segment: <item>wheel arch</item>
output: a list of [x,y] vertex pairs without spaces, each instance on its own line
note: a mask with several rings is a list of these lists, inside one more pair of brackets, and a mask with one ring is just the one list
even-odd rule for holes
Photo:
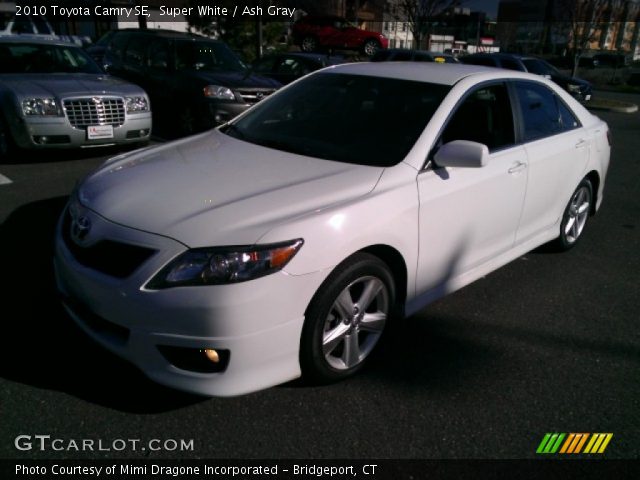
[[385,263],[391,272],[394,280],[396,293],[395,301],[400,313],[404,313],[404,307],[407,297],[407,291],[408,273],[405,260],[401,253],[396,249],[388,245],[382,244],[377,244],[361,249],[360,252],[368,253],[378,258]]
[[584,177],[591,182],[592,190],[592,202],[590,210],[590,215],[594,216],[596,212],[596,208],[598,201],[598,194],[600,183],[600,177],[597,171],[592,170]]
[[[389,269],[394,280],[396,309],[400,315],[404,315],[404,307],[407,297],[408,271],[404,257],[397,249],[389,245],[383,244],[376,244],[365,247],[353,252],[336,265],[327,276],[325,280],[345,261],[358,253],[367,253],[381,260]],[[305,310],[305,316],[320,290],[321,286],[309,301]]]

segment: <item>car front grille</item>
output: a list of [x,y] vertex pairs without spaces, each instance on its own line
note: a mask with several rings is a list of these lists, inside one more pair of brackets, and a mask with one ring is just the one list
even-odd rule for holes
[[251,104],[256,103],[275,92],[275,89],[263,88],[240,88],[236,90],[242,98],[244,102]]
[[127,328],[109,321],[97,315],[86,306],[75,299],[67,296],[63,296],[62,301],[73,313],[77,318],[96,334],[112,342],[122,346],[126,344],[130,335],[130,330]]
[[82,265],[86,267],[116,278],[125,278],[129,276],[157,251],[149,248],[109,240],[101,240],[90,246],[80,246],[71,238],[71,228],[72,220],[68,209],[64,215],[62,230],[62,237],[66,246],[75,259]]
[[115,127],[122,125],[125,121],[125,108],[123,98],[90,97],[66,100],[64,102],[64,110],[72,126],[76,128],[83,129],[92,125],[111,125]]

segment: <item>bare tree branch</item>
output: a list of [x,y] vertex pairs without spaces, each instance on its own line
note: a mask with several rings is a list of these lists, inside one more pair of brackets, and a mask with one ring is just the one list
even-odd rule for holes
[[387,5],[387,10],[395,14],[396,20],[407,21],[410,30],[414,39],[414,48],[420,48],[423,39],[427,37],[432,23],[435,17],[452,7],[460,5],[461,0],[388,0]]

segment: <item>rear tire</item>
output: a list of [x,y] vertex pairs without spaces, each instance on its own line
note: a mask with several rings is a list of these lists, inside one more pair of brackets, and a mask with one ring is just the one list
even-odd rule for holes
[[564,212],[560,227],[560,236],[550,244],[554,249],[560,251],[566,251],[574,247],[582,237],[584,231],[591,211],[593,199],[593,192],[591,182],[585,178],[580,183],[572,195],[570,200]]
[[363,54],[367,56],[367,57],[371,57],[380,49],[380,45],[379,42],[374,39],[368,39],[363,45],[362,50]]
[[375,256],[364,253],[357,253],[347,259],[336,268],[323,283],[314,297],[308,308],[301,338],[300,359],[303,376],[306,380],[318,383],[325,383],[337,381],[353,375],[362,368],[381,338],[394,310],[395,288],[393,278],[387,265]]
[[314,52],[316,51],[318,47],[318,43],[316,38],[311,36],[308,36],[303,38],[301,42],[300,47],[303,52]]

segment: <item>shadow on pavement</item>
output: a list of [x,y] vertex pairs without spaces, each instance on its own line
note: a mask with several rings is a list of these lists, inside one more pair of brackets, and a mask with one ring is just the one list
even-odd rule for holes
[[131,413],[158,413],[177,409],[202,401],[203,397],[193,396],[163,387],[149,380],[133,366],[100,347],[85,335],[66,314],[58,301],[54,284],[52,262],[54,229],[68,197],[59,197],[25,205],[14,211],[0,227],[0,263],[4,279],[3,297],[3,333],[0,337],[0,377],[40,388],[62,391],[96,404]]

